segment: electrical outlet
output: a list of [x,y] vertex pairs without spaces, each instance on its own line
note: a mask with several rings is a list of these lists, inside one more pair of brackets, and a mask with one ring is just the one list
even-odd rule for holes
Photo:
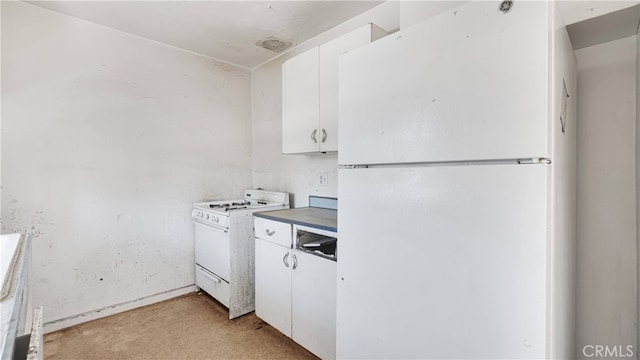
[[328,174],[326,173],[320,173],[319,180],[319,186],[328,186]]

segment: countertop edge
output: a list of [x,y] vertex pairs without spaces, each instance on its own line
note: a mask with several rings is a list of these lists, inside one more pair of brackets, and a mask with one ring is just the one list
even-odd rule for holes
[[[267,212],[255,212],[253,215],[256,217],[264,218],[270,220],[286,223],[305,226],[312,228],[329,231],[337,233],[337,227],[333,227],[310,222],[302,221],[285,217],[281,217],[276,215],[272,215]],[[291,210],[296,210],[294,209],[288,209]],[[326,210],[331,210],[330,208]]]

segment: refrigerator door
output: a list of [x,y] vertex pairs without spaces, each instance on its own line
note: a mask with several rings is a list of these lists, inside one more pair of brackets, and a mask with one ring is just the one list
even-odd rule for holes
[[545,358],[547,219],[547,165],[486,165],[482,166],[400,167],[339,170],[339,214],[337,321],[337,358],[503,359]]
[[343,55],[340,61],[339,124],[339,165],[530,158],[547,156],[548,81],[549,35],[547,2],[529,1],[516,2],[509,14],[503,14],[498,11],[499,2],[478,1],[468,3]]

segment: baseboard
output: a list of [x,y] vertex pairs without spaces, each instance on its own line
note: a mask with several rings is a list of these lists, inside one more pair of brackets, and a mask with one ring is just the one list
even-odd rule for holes
[[196,291],[195,285],[188,286],[160,293],[121,303],[95,310],[72,316],[48,322],[43,325],[44,333],[48,333],[77,325],[86,322],[98,319],[144,306],[167,300],[176,297]]

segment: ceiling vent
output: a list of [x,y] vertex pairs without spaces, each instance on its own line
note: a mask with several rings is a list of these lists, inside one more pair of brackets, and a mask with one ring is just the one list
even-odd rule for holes
[[271,36],[270,36],[258,41],[256,44],[258,46],[274,52],[280,52],[290,47],[292,44],[291,42],[284,40]]

